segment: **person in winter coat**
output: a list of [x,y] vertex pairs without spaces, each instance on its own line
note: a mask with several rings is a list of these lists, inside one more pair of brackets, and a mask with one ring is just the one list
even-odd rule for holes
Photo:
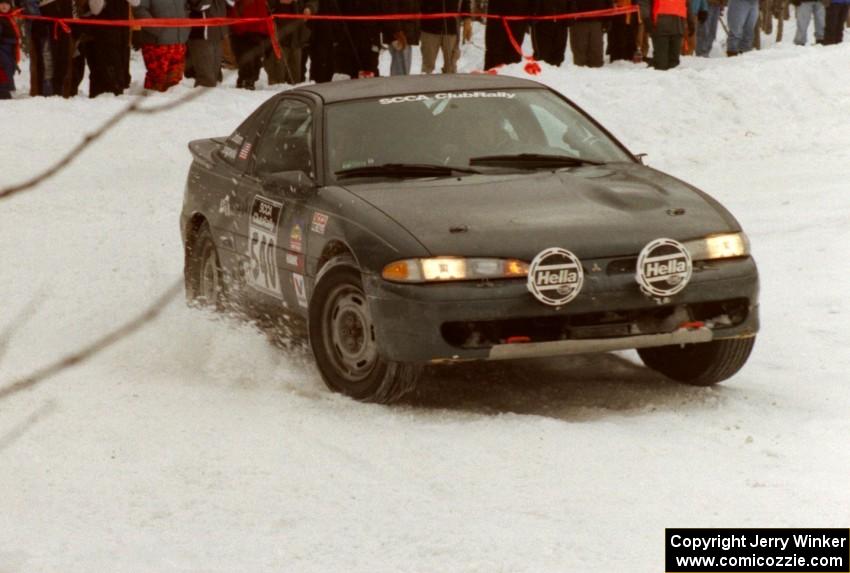
[[[73,94],[83,77],[85,65],[89,66],[89,97],[93,98],[104,93],[121,94],[127,86],[129,71],[129,29],[122,27],[94,26],[75,26],[76,49],[79,55],[75,60],[76,64]],[[128,20],[130,7],[127,0],[77,0],[77,15],[83,19],[93,18],[107,20]]]
[[[443,63],[442,73],[457,73],[457,62],[460,56],[459,25],[459,18],[454,17],[435,19],[423,19],[421,23],[421,35],[422,69],[423,73],[430,74],[434,71],[438,52],[442,51]],[[421,9],[423,14],[458,13],[469,13],[471,9],[469,0],[421,0]],[[464,42],[471,40],[472,32],[471,18],[463,18],[463,30]]]
[[[378,61],[381,45],[381,23],[377,20],[350,20],[340,22],[339,35],[335,48],[335,72],[347,75],[353,78],[374,77],[378,76]],[[367,16],[380,14],[383,7],[383,0],[337,0],[340,14],[344,15]]]
[[821,0],[791,0],[795,7],[797,27],[797,31],[793,42],[797,45],[805,46],[807,42],[808,29],[810,20],[814,18],[814,30],[815,40],[818,44],[823,43],[824,37],[826,8]]
[[[485,42],[485,69],[491,69],[501,65],[520,62],[523,56],[517,51],[506,32],[503,21],[499,19],[489,18],[486,23]],[[533,15],[536,4],[535,0],[488,0],[488,13],[503,16]],[[516,20],[509,23],[512,36],[521,47],[528,29],[528,22],[523,20]]]
[[707,18],[708,12],[708,0],[689,0],[688,5],[687,27],[685,39],[683,40],[682,55],[691,55],[696,51],[697,37],[697,31],[699,24]]
[[[611,61],[624,60],[638,62],[642,59],[643,54],[638,45],[638,39],[640,28],[640,19],[636,14],[632,13],[611,18],[608,32],[607,53]],[[615,0],[616,7],[628,7],[637,4],[637,0]]]
[[850,9],[850,0],[830,0],[829,5],[826,9],[825,24],[823,42],[824,45],[838,44],[843,42],[844,27],[848,16],[848,9]]
[[727,41],[727,56],[735,56],[751,50],[753,46],[755,28],[758,17],[759,5],[759,0],[729,0],[727,16],[727,22],[729,30]]
[[[574,66],[601,67],[604,63],[603,47],[604,43],[604,25],[608,23],[600,18],[583,18],[575,21],[571,26],[570,43]],[[571,12],[586,12],[609,9],[613,7],[612,0],[574,0]]]
[[20,56],[19,32],[14,21],[10,18],[3,17],[4,14],[10,14],[12,9],[11,0],[0,0],[0,100],[11,99],[11,92],[15,91],[14,75]]
[[[36,21],[31,23],[28,35],[30,44],[30,95],[35,96],[39,95],[46,96],[60,95],[70,97],[75,86],[73,75],[72,60],[74,52],[72,48],[72,39],[69,34],[61,33],[55,36],[53,23],[45,21]],[[72,0],[23,0],[24,12],[29,15],[63,18],[72,18],[74,10]]]
[[[302,50],[308,44],[310,32],[305,20],[297,19],[280,19],[275,22],[278,42],[282,50],[282,56],[279,60],[270,49],[264,59],[264,67],[269,78],[269,84],[287,83],[295,85],[304,81],[302,71]],[[273,14],[302,14],[308,16],[316,12],[318,8],[318,0],[270,0],[270,7]]]
[[698,14],[697,43],[696,55],[699,57],[709,57],[716,35],[717,27],[725,6],[726,0],[708,0],[708,8],[707,13],[704,18]]
[[[412,47],[420,44],[421,27],[419,18],[408,20],[395,20],[387,21],[383,30],[383,41],[388,47],[391,58],[390,75],[410,75],[412,56]],[[421,13],[420,0],[384,0],[384,12],[388,14],[416,14]]]
[[[270,44],[266,22],[251,22],[247,23],[234,24],[230,26],[230,42],[238,67],[237,88],[254,90],[262,69],[264,60],[269,53]],[[266,0],[236,0],[235,5],[228,10],[228,16],[234,18],[265,18],[269,16],[268,6]]]
[[[537,20],[532,23],[531,30],[532,42],[534,49],[534,59],[544,61],[554,66],[559,66],[564,62],[568,35],[569,20]],[[539,0],[535,15],[539,16],[556,15],[569,13],[571,0]]]
[[673,68],[679,65],[683,37],[686,31],[688,11],[688,0],[641,0],[641,15],[650,26],[653,48],[652,66],[658,70],[665,70]]
[[[159,91],[165,91],[180,82],[183,76],[186,54],[186,44],[190,32],[189,28],[170,28],[144,27],[140,33],[141,49],[147,72],[144,81],[144,88]],[[188,13],[185,0],[142,0],[133,10],[134,17],[139,19],[146,18],[188,18]]]
[[[187,65],[191,67],[196,87],[215,87],[221,79],[222,47],[222,42],[227,35],[227,27],[219,26],[206,26],[204,27],[193,27],[189,33],[189,38],[187,44]],[[226,16],[228,4],[232,5],[232,0],[188,0],[189,18],[204,20],[211,18],[220,18]]]

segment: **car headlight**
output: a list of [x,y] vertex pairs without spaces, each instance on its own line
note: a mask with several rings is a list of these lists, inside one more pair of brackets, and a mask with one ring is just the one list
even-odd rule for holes
[[703,239],[685,242],[684,245],[688,250],[693,261],[729,258],[748,256],[750,253],[749,241],[746,234],[742,233],[722,234],[710,236]]
[[382,272],[382,277],[387,280],[397,282],[410,282],[414,283],[513,278],[522,278],[528,275],[528,264],[523,261],[512,259],[446,257],[410,259],[393,262],[385,266]]

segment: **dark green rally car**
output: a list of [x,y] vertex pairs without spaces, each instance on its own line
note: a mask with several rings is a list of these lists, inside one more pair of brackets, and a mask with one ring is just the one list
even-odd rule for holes
[[647,366],[684,384],[711,385],[734,375],[747,361],[758,329],[758,273],[747,239],[736,219],[713,198],[683,182],[645,166],[593,119],[559,93],[532,81],[486,75],[446,75],[360,80],[302,87],[275,95],[256,110],[230,136],[195,141],[181,219],[187,296],[193,303],[220,309],[231,306],[305,325],[319,369],[328,387],[363,401],[392,402],[413,388],[422,367],[429,363],[520,358],[636,348]]

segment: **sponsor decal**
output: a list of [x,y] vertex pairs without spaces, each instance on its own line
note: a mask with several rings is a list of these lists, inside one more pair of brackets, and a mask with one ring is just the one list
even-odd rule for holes
[[317,234],[324,235],[329,218],[329,216],[323,213],[318,212],[314,212],[311,224],[311,231]]
[[225,147],[221,152],[222,156],[227,160],[231,160],[231,161],[236,159],[237,155],[236,149],[231,147]]
[[479,99],[483,98],[490,99],[494,98],[509,99],[514,99],[517,94],[503,91],[472,91],[470,92],[448,92],[432,94],[413,94],[379,99],[379,105],[386,105],[404,103],[435,101],[444,101],[458,99]]
[[254,197],[249,222],[248,258],[250,262],[250,267],[247,273],[247,281],[249,285],[256,289],[278,298],[282,298],[282,290],[279,281],[276,256],[276,244],[279,221],[283,207],[280,203],[258,195]]
[[545,250],[538,254],[531,263],[528,274],[527,288],[536,298],[545,304],[558,307],[571,302],[579,293],[583,285],[584,275],[581,263],[573,253],[565,249],[554,247]]
[[294,288],[298,302],[299,306],[307,309],[308,306],[304,276],[300,274],[295,273],[292,275]]
[[227,217],[233,216],[233,214],[230,202],[230,195],[226,195],[220,202],[219,209],[219,213]]
[[287,252],[285,256],[285,262],[287,266],[295,267],[299,271],[303,270],[304,259],[302,255]]
[[647,244],[641,252],[638,259],[636,278],[644,294],[653,297],[669,297],[682,291],[690,281],[693,267],[690,255],[685,247],[675,239],[659,238]]
[[303,233],[301,225],[296,223],[292,228],[290,234],[290,250],[301,253],[303,249]]
[[247,160],[250,154],[252,148],[252,144],[250,142],[246,142],[242,147],[238,155],[239,159],[243,160]]
[[231,140],[237,147],[241,145],[244,141],[244,137],[240,134],[239,133],[235,133],[231,139]]

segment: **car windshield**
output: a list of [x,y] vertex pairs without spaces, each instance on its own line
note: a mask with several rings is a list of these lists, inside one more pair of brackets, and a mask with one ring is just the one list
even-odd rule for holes
[[[383,166],[390,166],[394,175],[404,174],[402,166],[417,166],[410,170],[411,176],[424,177],[430,175],[421,167],[431,165],[460,169],[475,166],[475,170],[492,168],[505,169],[569,168],[583,165],[632,160],[628,154],[582,114],[555,94],[545,89],[521,89],[448,92],[420,94],[337,103],[326,107],[327,161],[331,177],[342,178],[372,174],[380,178]],[[444,169],[445,177],[457,173],[450,169]],[[440,176],[435,169],[432,176]]]

